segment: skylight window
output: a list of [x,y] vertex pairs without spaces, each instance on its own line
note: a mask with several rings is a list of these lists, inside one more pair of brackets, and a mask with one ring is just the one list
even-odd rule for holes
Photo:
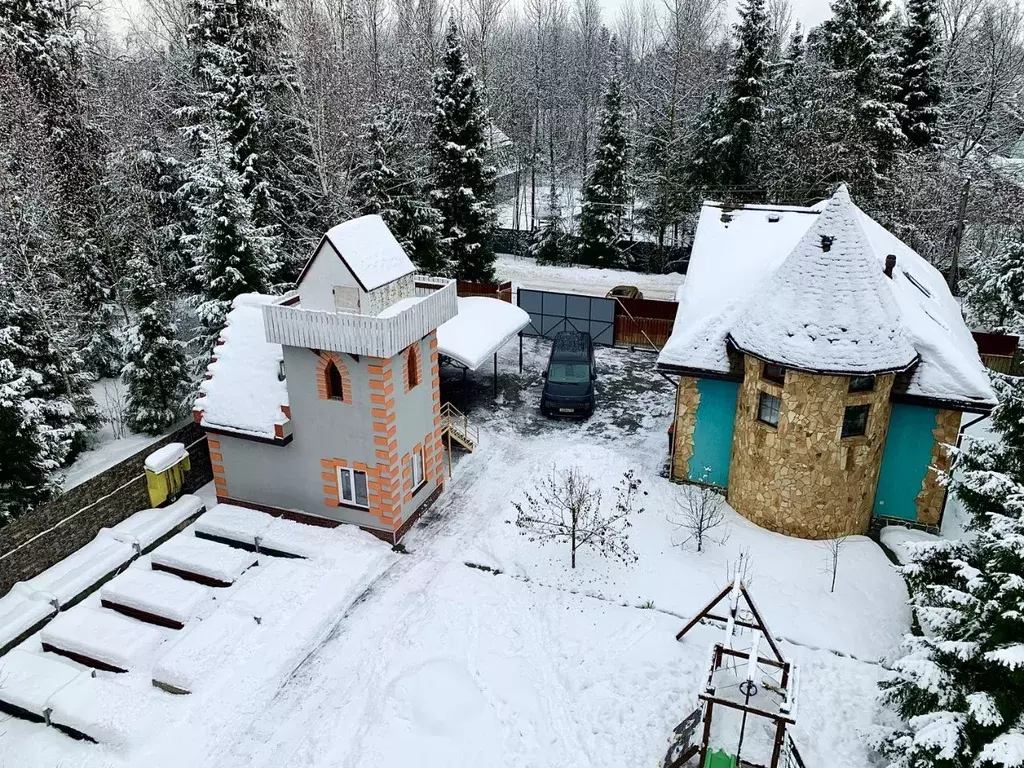
[[914,277],[908,271],[904,270],[903,273],[908,280],[920,291],[926,296],[930,298],[932,296],[929,290]]

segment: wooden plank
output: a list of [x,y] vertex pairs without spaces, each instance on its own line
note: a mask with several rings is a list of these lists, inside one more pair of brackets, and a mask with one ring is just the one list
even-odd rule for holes
[[69,658],[82,664],[93,668],[116,673],[126,673],[128,670],[78,653],[55,646],[49,643],[43,642],[42,645],[43,650],[49,652]]
[[227,582],[158,563],[154,562],[151,565],[152,570],[168,572],[186,580],[201,584],[206,586],[223,588],[231,586],[231,582]]
[[182,629],[185,625],[181,622],[166,618],[162,616],[123,605],[114,601],[107,599],[101,599],[101,606],[130,617],[148,623],[173,629]]
[[731,591],[732,585],[728,585],[700,611],[695,616],[676,636],[677,641],[681,639],[685,634],[703,618],[704,618],[713,607]]

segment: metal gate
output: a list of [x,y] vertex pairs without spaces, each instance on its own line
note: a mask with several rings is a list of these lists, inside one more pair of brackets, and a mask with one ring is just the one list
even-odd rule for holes
[[558,332],[575,330],[589,333],[595,343],[609,345],[614,343],[616,301],[611,299],[519,288],[517,305],[530,315],[530,324],[521,332],[525,335],[553,338]]

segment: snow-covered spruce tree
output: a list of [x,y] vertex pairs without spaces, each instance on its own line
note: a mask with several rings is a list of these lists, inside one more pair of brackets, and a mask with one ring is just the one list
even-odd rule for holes
[[45,137],[51,151],[51,162],[56,170],[61,193],[69,210],[79,211],[94,201],[90,200],[100,181],[102,149],[99,135],[87,118],[82,99],[87,87],[82,68],[78,36],[72,25],[77,13],[59,0],[4,0],[0,5],[0,49],[11,51],[15,70],[25,84],[43,120]]
[[0,264],[0,360],[8,360],[14,368],[14,377],[22,382],[21,393],[30,411],[30,419],[37,425],[36,434],[42,450],[41,464],[49,473],[63,465],[86,447],[88,433],[100,425],[99,413],[89,391],[90,376],[83,371],[82,363],[75,350],[63,346],[54,326],[48,319],[48,311],[35,295],[9,281]]
[[134,164],[144,207],[146,222],[144,234],[148,242],[146,249],[158,272],[172,290],[194,290],[193,271],[183,239],[186,233],[185,226],[189,219],[187,206],[179,192],[187,177],[187,170],[184,164],[166,149],[163,142],[155,135],[145,138],[142,147],[134,152]]
[[0,358],[0,527],[31,510],[34,505],[50,496],[55,485],[51,474],[60,466],[46,440],[37,401],[26,400],[29,383],[25,375],[19,376],[11,360]]
[[903,657],[895,662],[892,673],[881,683],[883,702],[896,710],[906,723],[880,739],[878,746],[891,768],[1004,768],[1024,765],[1024,633],[1024,379],[999,376],[995,381],[1001,402],[992,419],[1000,440],[996,442],[968,437],[950,486],[970,514],[967,534],[963,538],[919,545],[904,571],[911,593],[911,603],[924,634],[906,637]]
[[909,146],[914,149],[936,147],[941,143],[939,129],[941,94],[940,78],[938,70],[940,66],[939,35],[937,23],[937,0],[907,0],[907,23],[902,32],[899,67],[900,83],[901,124]]
[[1008,234],[990,256],[978,256],[972,266],[970,279],[965,281],[968,287],[965,298],[972,323],[992,331],[1014,334],[1024,333],[1024,231],[1017,230]]
[[[745,0],[739,10],[740,22],[735,29],[738,43],[730,75],[727,93],[714,114],[707,166],[711,176],[705,178],[714,186],[733,188],[745,188],[758,182],[758,150],[756,143],[764,118],[770,72],[769,58],[772,45],[772,33],[764,0]],[[744,192],[739,197],[759,199],[764,195]]]
[[62,238],[71,258],[55,265],[77,292],[75,311],[79,328],[77,344],[87,367],[98,376],[113,375],[120,367],[117,317],[112,306],[114,249],[99,246],[109,242],[101,191],[103,172],[103,142],[82,101],[88,88],[79,51],[76,11],[55,0],[11,0],[0,4],[0,50],[11,50],[14,68],[24,85],[40,117],[62,209],[55,233]]
[[833,0],[831,7],[833,16],[815,30],[814,42],[818,53],[833,72],[822,72],[824,76],[834,78],[849,89],[854,100],[852,114],[856,131],[845,139],[848,145],[864,145],[866,152],[854,151],[849,155],[862,163],[851,163],[845,172],[848,181],[854,184],[862,197],[869,197],[886,181],[898,150],[905,141],[899,120],[899,86],[898,82],[895,28],[890,17],[889,0]]
[[[241,179],[240,191],[250,206],[253,227],[273,227],[280,238],[282,257],[276,266],[301,264],[308,256],[315,235],[322,232],[314,168],[308,136],[308,126],[299,114],[300,87],[291,55],[287,52],[284,31],[278,10],[263,0],[192,0],[189,6],[188,41],[192,63],[192,103],[178,111],[184,136],[200,158],[214,144],[227,143],[230,169]],[[202,168],[193,164],[188,175],[203,174]],[[195,188],[185,183],[184,190]]]
[[357,166],[352,196],[361,214],[379,214],[421,272],[428,274],[441,274],[445,267],[439,240],[441,227],[440,213],[430,205],[410,157],[411,151],[406,140],[407,123],[394,108],[389,107],[381,111],[366,127],[362,138],[365,146],[363,158]]
[[552,184],[549,190],[547,212],[540,226],[532,233],[527,253],[539,264],[562,264],[566,262],[566,235],[557,188]]
[[578,246],[578,260],[584,264],[602,267],[620,266],[622,259],[620,241],[623,235],[623,220],[628,197],[628,149],[616,39],[611,40],[611,69],[607,80],[600,117],[594,162],[583,190],[580,218],[580,238]]
[[494,254],[491,242],[495,218],[491,200],[495,171],[489,162],[486,138],[488,120],[476,74],[469,66],[454,19],[448,29],[443,64],[434,76],[432,128],[428,144],[431,162],[432,187],[429,198],[441,217],[441,246],[446,257],[448,274],[461,280],[490,281],[494,278]]
[[82,230],[79,241],[70,243],[72,261],[69,270],[69,276],[75,292],[81,317],[79,321],[80,351],[84,365],[96,378],[118,376],[122,365],[120,332],[123,322],[118,316],[114,298],[114,291],[103,265],[101,250],[87,231]]
[[133,286],[132,301],[136,311],[136,322],[129,332],[125,350],[126,363],[121,375],[127,388],[126,422],[133,431],[151,434],[160,434],[182,417],[184,404],[190,392],[190,381],[185,344],[176,338],[176,328],[171,320],[165,286],[159,282],[152,266],[143,257],[136,257],[131,264]]
[[266,290],[269,275],[274,271],[273,259],[275,239],[270,228],[258,228],[253,224],[251,203],[243,195],[244,180],[231,166],[230,149],[225,142],[213,141],[204,151],[188,185],[196,188],[185,190],[191,199],[197,200],[193,214],[198,226],[197,233],[185,237],[205,295],[197,310],[205,335],[197,341],[192,370],[198,375],[204,371],[234,298],[241,294]]

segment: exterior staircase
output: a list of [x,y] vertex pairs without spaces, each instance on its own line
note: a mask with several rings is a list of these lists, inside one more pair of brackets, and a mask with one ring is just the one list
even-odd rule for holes
[[467,451],[472,452],[479,443],[479,431],[477,427],[469,423],[468,417],[453,406],[451,402],[447,402],[442,405],[440,413],[442,421],[442,438],[447,438],[450,446],[454,442]]

